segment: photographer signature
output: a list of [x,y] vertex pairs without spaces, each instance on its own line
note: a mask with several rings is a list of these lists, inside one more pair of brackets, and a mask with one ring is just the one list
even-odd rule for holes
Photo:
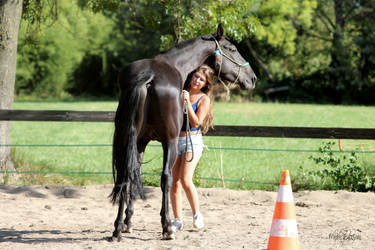
[[350,241],[361,240],[361,230],[357,229],[338,229],[340,230],[335,230],[335,231],[329,234],[329,239],[332,239],[336,241]]

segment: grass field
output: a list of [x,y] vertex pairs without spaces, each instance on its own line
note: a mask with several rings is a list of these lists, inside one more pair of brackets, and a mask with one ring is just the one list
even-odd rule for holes
[[[321,146],[322,142],[330,140],[312,139],[252,138],[216,137],[211,137],[205,136],[204,141],[210,150],[204,152],[201,161],[197,170],[196,181],[201,186],[222,186],[221,178],[225,177],[225,187],[247,189],[264,189],[273,190],[278,186],[260,183],[278,183],[282,169],[289,169],[292,176],[297,174],[300,165],[309,170],[317,168],[309,158]],[[113,131],[113,123],[49,122],[12,122],[11,133],[11,144],[26,145],[30,146],[12,146],[12,155],[16,163],[18,170],[26,171],[79,172],[111,172],[111,146]],[[293,126],[375,128],[375,107],[353,106],[311,105],[268,103],[214,103],[215,125]],[[108,174],[72,174],[68,175],[54,174],[25,174],[22,179],[24,183],[31,184],[85,185],[94,184],[112,183],[112,176]],[[86,101],[54,102],[20,101],[14,103],[13,109],[52,110],[115,110],[117,105],[116,101],[100,101],[94,102]],[[143,166],[145,185],[155,185],[159,184],[162,161],[162,151],[158,142],[152,142],[146,150],[144,161],[151,161]],[[375,170],[375,154],[365,153],[359,155],[360,160],[365,167]],[[356,145],[365,141],[343,140],[344,150],[356,150]],[[375,143],[365,146],[375,148]],[[47,144],[51,146],[41,146]]]

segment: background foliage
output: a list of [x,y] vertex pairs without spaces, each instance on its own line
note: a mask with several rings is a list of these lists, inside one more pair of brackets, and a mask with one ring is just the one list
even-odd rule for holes
[[213,33],[219,23],[223,24],[227,35],[237,46],[242,54],[251,64],[258,76],[258,85],[253,93],[240,93],[243,97],[248,99],[258,96],[265,100],[275,100],[297,102],[374,104],[375,96],[375,36],[375,2],[371,0],[354,1],[350,0],[287,0],[283,1],[271,0],[137,0],[103,0],[51,0],[39,1],[24,1],[24,10],[19,39],[18,62],[16,86],[16,95],[21,96],[53,97],[84,96],[114,97],[117,93],[116,79],[118,70],[136,59],[151,57],[183,40],[205,34]]

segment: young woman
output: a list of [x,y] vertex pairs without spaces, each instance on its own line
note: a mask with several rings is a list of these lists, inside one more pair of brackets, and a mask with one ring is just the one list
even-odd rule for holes
[[[193,217],[193,226],[199,229],[204,227],[203,217],[199,210],[199,204],[197,191],[192,180],[195,169],[200,159],[203,149],[202,133],[207,132],[208,128],[213,126],[212,100],[210,98],[210,90],[212,89],[214,73],[213,69],[206,65],[202,65],[192,74],[189,83],[186,87],[187,91],[183,91],[185,100],[187,104],[188,115],[190,126],[192,146],[189,139],[186,149],[186,115],[184,115],[184,123],[179,136],[178,149],[178,158],[172,170],[173,178],[173,182],[170,195],[174,215],[175,219],[172,223],[173,230],[181,230],[183,227],[182,216],[181,187],[185,192],[191,208]],[[191,162],[185,160],[190,160],[194,156]],[[193,154],[192,152],[193,145]]]

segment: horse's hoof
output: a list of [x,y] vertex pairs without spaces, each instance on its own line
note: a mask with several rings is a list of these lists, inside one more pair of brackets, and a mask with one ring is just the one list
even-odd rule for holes
[[121,241],[121,237],[117,237],[113,236],[112,237],[108,237],[107,241],[108,239],[108,242],[115,242],[117,238],[118,243],[119,242]]
[[122,239],[121,233],[116,233],[114,232],[111,238],[110,236],[108,239],[109,242],[114,242],[117,238],[117,240],[119,243]]
[[122,238],[122,236],[120,234],[117,238],[117,242],[121,242]]
[[171,233],[166,232],[164,233],[163,234],[163,238],[161,239],[166,240],[175,240],[175,233],[171,232]]
[[131,227],[127,227],[121,231],[124,233],[132,233],[133,232],[133,228]]

